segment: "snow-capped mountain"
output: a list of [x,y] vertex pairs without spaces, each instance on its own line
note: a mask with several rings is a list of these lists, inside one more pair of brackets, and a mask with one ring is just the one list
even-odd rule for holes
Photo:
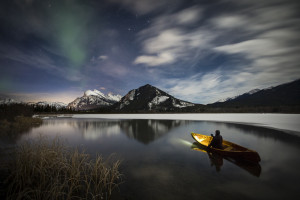
[[85,91],[83,96],[75,99],[73,102],[69,103],[67,107],[71,109],[78,110],[86,110],[95,109],[101,107],[105,107],[110,106],[119,101],[122,97],[121,95],[114,95],[110,93],[109,93],[106,95],[102,93],[102,92],[95,89],[96,90],[89,90]]
[[114,105],[116,110],[127,111],[150,111],[154,110],[159,111],[169,111],[181,108],[189,107],[190,106],[194,106],[194,104],[189,102],[180,100],[155,87],[148,84],[136,89],[132,90],[123,97],[119,102]]

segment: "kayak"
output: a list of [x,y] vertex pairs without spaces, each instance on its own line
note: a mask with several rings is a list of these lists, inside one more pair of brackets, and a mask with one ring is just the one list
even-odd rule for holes
[[[254,162],[258,162],[261,161],[259,154],[255,151],[249,149],[236,144],[225,140],[224,139],[222,144],[223,148],[221,149],[211,147],[206,149],[209,151],[217,153],[223,156],[231,157],[237,159],[246,160]],[[206,147],[209,145],[213,138],[212,136],[209,136],[196,133],[191,133],[192,137],[200,144]]]

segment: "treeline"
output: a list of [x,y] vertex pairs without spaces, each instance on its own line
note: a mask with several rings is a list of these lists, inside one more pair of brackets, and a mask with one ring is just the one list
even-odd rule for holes
[[205,109],[205,112],[218,113],[286,113],[299,114],[300,112],[300,106],[239,106],[225,107],[221,107],[207,106],[207,109]]
[[58,108],[56,106],[44,105],[46,106],[40,105],[31,105],[33,108],[34,113],[70,113],[77,112],[73,109],[67,108],[66,107]]
[[71,109],[65,108],[57,108],[54,106],[52,106],[48,105],[44,106],[38,105],[40,106],[35,105],[21,104],[1,104],[0,107],[0,120],[4,120],[5,119],[9,121],[14,121],[17,116],[31,117],[35,114],[44,113],[76,113],[76,111]]
[[[145,113],[296,113],[300,113],[300,106],[238,106],[222,107],[207,105],[203,105],[199,105],[191,106],[183,108],[160,108],[158,107],[151,110],[133,109],[119,110],[112,106],[108,107],[102,107],[94,109],[77,111],[75,110],[66,110],[63,112],[72,114],[73,113],[84,114],[84,113],[107,114],[130,113],[134,114]],[[57,111],[58,113],[62,113],[62,111]],[[44,110],[41,112],[45,112],[45,108]]]
[[299,114],[300,112],[300,106],[241,106],[223,107],[219,107],[207,105],[197,105],[193,106],[182,108],[161,109],[145,110],[124,110],[122,111],[108,108],[102,108],[86,111],[81,111],[82,113],[86,112],[93,113],[115,113],[113,114],[122,113],[128,113],[137,114],[142,113],[140,114],[151,113],[288,113]]

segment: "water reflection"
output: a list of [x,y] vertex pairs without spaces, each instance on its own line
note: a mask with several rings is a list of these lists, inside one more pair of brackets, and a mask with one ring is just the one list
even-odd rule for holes
[[223,164],[223,156],[220,155],[215,153],[207,153],[209,157],[211,164],[211,166],[215,166],[217,172],[220,172],[221,170],[221,168]]
[[119,125],[124,132],[129,138],[132,138],[144,144],[148,144],[167,134],[171,129],[179,126],[184,124],[185,122],[186,121],[160,120],[130,120],[126,121],[122,121],[124,122]]
[[43,122],[39,123],[28,123],[27,121],[23,122],[21,121],[19,122],[5,122],[1,123],[0,121],[0,144],[1,146],[5,146],[9,144],[14,144],[19,140],[23,137],[22,136],[27,134],[32,130],[37,128],[43,125]]
[[84,121],[69,121],[68,124],[81,132],[85,140],[95,140],[101,137],[107,137],[120,134],[121,130],[120,125],[120,121],[107,121],[109,120],[95,121],[86,120]]
[[[144,144],[148,144],[164,136],[174,128],[181,126],[188,123],[187,121],[173,120],[98,120],[88,119],[84,120],[68,119],[64,119],[56,120],[51,119],[49,120],[45,120],[45,125],[44,130],[47,127],[59,127],[60,131],[73,130],[78,132],[82,135],[85,140],[96,140],[101,138],[105,138],[109,137],[123,133],[129,138],[137,141]],[[49,132],[48,128],[45,132]]]
[[257,177],[259,177],[261,173],[261,167],[259,163],[248,162],[244,160],[241,160],[229,157],[223,156],[219,154],[212,152],[208,152],[205,146],[202,145],[196,142],[194,142],[191,147],[194,150],[203,152],[207,154],[209,158],[211,166],[215,166],[217,172],[220,172],[223,165],[223,159],[227,160],[228,161],[245,170],[251,174]]

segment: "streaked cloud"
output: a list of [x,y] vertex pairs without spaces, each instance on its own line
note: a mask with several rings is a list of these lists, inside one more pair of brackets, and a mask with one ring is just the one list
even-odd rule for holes
[[175,55],[170,53],[171,52],[162,52],[164,53],[159,53],[161,54],[151,56],[147,55],[137,57],[135,61],[134,60],[134,64],[145,64],[149,66],[157,66],[167,64],[173,63],[176,59],[175,60]]
[[106,55],[101,55],[98,57],[98,59],[103,60],[109,59],[108,58],[108,56]]
[[139,36],[144,54],[139,56],[134,60],[134,64],[143,64],[147,66],[162,66],[174,63],[180,60],[187,60],[192,58],[196,50],[208,48],[209,42],[213,39],[214,35],[208,34],[206,30],[200,27],[191,28],[189,27],[200,21],[202,14],[202,8],[195,6],[195,7],[191,7],[172,14],[168,14],[157,17],[153,22],[150,27],[140,32]]
[[220,28],[228,29],[231,28],[235,28],[243,26],[248,22],[247,18],[241,15],[226,15],[224,16],[220,16],[213,19],[212,22],[215,25]]
[[[300,52],[299,43],[300,28],[299,14],[297,14],[297,8],[293,1],[265,1],[261,2],[253,1],[230,1],[226,3],[231,3],[240,6],[239,9],[228,12],[223,12],[205,19],[204,25],[197,29],[205,29],[205,37],[211,36],[204,45],[206,51],[214,52],[215,56],[221,55],[226,57],[226,62],[211,69],[206,71],[195,71],[195,75],[189,75],[184,77],[167,79],[159,84],[177,97],[195,102],[211,103],[220,99],[237,95],[247,92],[255,88],[263,88],[276,85],[299,78],[300,70],[297,66],[300,61],[299,52]],[[178,42],[169,48],[161,48],[159,49],[151,48],[152,43],[148,41],[144,43],[144,48],[145,52],[151,53],[147,47],[155,51],[168,52],[181,42]],[[195,49],[184,48],[182,44],[177,46],[183,49],[191,55]],[[198,32],[190,28],[184,35],[187,35]],[[155,39],[160,42],[161,47],[163,41],[156,37]],[[176,59],[174,63],[180,59],[177,53]],[[209,57],[205,57],[200,60],[210,59]],[[187,40],[176,40],[186,42]],[[185,66],[186,71],[190,69]],[[165,63],[167,67],[169,63]]]
[[[207,103],[217,95],[216,91],[215,93],[217,87],[221,84],[221,79],[222,75],[220,71],[215,71],[215,72],[204,74],[197,74],[190,77],[184,79],[180,78],[169,79],[161,83],[163,88],[167,91],[172,95],[179,98],[183,99],[187,99],[192,102],[200,102]],[[213,95],[214,97],[211,96]]]
[[[248,6],[243,9],[239,10],[234,13],[228,14],[224,16],[214,18],[212,22],[218,29],[224,31],[224,35],[228,37],[227,33],[233,30],[239,30],[234,37],[240,40],[239,42],[232,42],[214,47],[214,50],[228,55],[233,59],[238,59],[233,70],[238,78],[242,74],[247,73],[252,75],[244,80],[245,89],[251,89],[250,86],[255,87],[266,87],[290,81],[299,78],[300,70],[296,63],[300,62],[299,56],[295,56],[300,52],[299,43],[299,38],[300,32],[299,25],[300,19],[293,1],[279,1],[275,2],[271,1],[264,1],[264,4],[256,3],[249,1],[242,2]],[[234,85],[234,81],[235,77],[231,75],[230,79],[234,87],[238,89],[239,85]]]

